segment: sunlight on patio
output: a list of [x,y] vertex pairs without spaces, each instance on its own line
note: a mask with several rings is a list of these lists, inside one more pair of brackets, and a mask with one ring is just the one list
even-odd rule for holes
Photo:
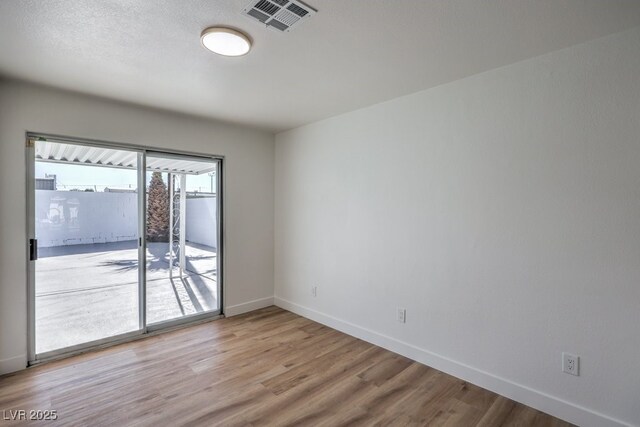
[[[126,241],[98,244],[63,246],[42,248],[40,252],[38,275],[39,286],[36,295],[37,319],[36,323],[37,351],[44,352],[131,331],[138,329],[138,256],[137,241]],[[174,268],[174,279],[169,279],[168,243],[151,243],[147,244],[147,322],[152,323],[216,309],[218,305],[216,259],[216,248],[187,242],[185,277],[179,278],[178,268]]]

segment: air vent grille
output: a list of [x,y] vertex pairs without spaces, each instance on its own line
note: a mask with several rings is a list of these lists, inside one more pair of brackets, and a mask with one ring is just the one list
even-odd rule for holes
[[261,22],[265,22],[270,18],[269,15],[267,15],[255,9],[252,9],[247,12],[247,14],[257,19]]
[[274,27],[280,30],[280,31],[284,31],[288,29],[290,27],[289,26],[275,19],[271,19],[267,24],[269,26]]
[[308,14],[307,10],[293,3],[288,6],[287,7],[288,10],[294,13],[300,17],[303,17]]
[[262,11],[269,15],[273,16],[279,9],[280,11],[280,7],[274,4],[267,0],[260,0],[254,7],[254,9],[257,9]]
[[283,23],[289,27],[295,24],[300,18],[298,15],[292,13],[285,10],[283,10],[282,13],[278,14],[277,21],[279,21]]
[[243,11],[244,15],[263,24],[268,28],[274,29],[281,32],[287,32],[291,29],[312,16],[317,11],[298,0],[253,0]]

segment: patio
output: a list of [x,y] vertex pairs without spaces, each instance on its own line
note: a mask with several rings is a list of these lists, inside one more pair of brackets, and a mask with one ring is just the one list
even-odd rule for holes
[[[36,272],[36,322],[37,352],[41,353],[136,330],[138,329],[138,254],[137,241],[131,241],[50,247],[41,249]],[[187,242],[186,249],[185,277],[180,278],[178,268],[174,266],[173,279],[169,279],[169,243],[150,243],[147,248],[147,318],[149,324],[211,310],[218,309],[216,249],[208,246]]]

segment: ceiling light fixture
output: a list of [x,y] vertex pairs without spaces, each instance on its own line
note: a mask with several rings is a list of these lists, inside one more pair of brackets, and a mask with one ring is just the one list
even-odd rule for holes
[[247,54],[251,47],[251,42],[248,36],[234,29],[223,27],[211,27],[203,30],[201,37],[201,41],[204,47],[213,52],[220,55],[233,57],[240,56]]

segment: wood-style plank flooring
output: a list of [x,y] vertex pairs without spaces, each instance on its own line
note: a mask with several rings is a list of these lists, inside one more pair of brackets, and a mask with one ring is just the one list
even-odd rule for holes
[[[426,366],[275,307],[271,307],[240,316],[211,322],[39,366],[0,378],[0,424],[21,424],[7,420],[11,410],[55,410],[59,416],[54,425],[126,426],[222,425],[226,426],[265,425],[290,426],[391,425],[468,426],[560,426],[569,424]],[[47,421],[36,421],[34,425],[47,425]]]

